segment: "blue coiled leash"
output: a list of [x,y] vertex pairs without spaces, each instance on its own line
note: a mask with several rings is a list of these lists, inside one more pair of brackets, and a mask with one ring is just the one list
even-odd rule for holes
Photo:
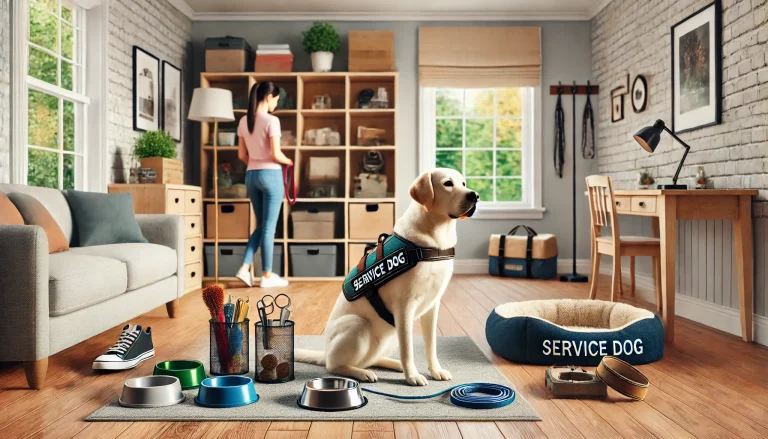
[[490,409],[504,407],[514,402],[517,393],[512,389],[506,386],[492,383],[469,383],[456,385],[434,394],[422,396],[404,396],[391,394],[366,388],[361,389],[371,393],[398,399],[407,400],[422,400],[434,398],[444,394],[450,391],[450,402],[457,406],[474,409]]

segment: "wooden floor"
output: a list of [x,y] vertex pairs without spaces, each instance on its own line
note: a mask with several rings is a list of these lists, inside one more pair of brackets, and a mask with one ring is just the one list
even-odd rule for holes
[[[401,439],[430,438],[625,438],[768,438],[768,382],[765,378],[768,348],[743,342],[738,338],[677,317],[675,345],[667,347],[663,361],[640,367],[653,383],[645,402],[629,402],[613,392],[607,401],[549,399],[543,387],[544,366],[515,365],[493,355],[484,337],[484,325],[491,308],[502,302],[550,298],[587,298],[587,284],[562,284],[556,281],[501,280],[484,276],[454,276],[440,310],[439,331],[441,335],[468,335],[542,415],[542,422],[298,422],[125,422],[89,423],[82,421],[88,414],[117,397],[126,378],[151,374],[154,361],[146,361],[134,370],[95,376],[90,363],[117,339],[121,325],[51,357],[46,386],[41,391],[26,390],[23,369],[17,364],[0,364],[0,438],[240,438],[292,439],[309,438]],[[157,359],[202,358],[208,355],[207,313],[198,291],[182,299],[180,318],[168,319],[164,306],[130,321],[152,327]],[[296,283],[285,289],[293,298],[298,334],[321,334],[327,317],[339,292],[338,283]],[[602,280],[600,298],[607,298],[608,278]],[[252,298],[260,296],[260,289],[250,290]]]

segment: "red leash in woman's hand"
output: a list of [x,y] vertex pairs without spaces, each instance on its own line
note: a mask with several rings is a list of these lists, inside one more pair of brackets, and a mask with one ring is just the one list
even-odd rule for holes
[[295,205],[296,201],[296,191],[293,168],[293,164],[289,165],[284,165],[282,168],[283,174],[283,178],[285,190],[285,195],[290,205]]

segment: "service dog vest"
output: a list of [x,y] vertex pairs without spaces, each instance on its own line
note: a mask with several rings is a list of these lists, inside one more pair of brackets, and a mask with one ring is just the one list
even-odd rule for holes
[[455,255],[455,248],[444,249],[428,248],[421,247],[396,234],[381,234],[375,247],[367,248],[365,253],[358,263],[345,278],[342,289],[346,299],[351,302],[365,296],[379,316],[390,324],[395,326],[394,317],[387,309],[378,292],[379,288],[391,280],[415,267],[420,262],[453,259]]

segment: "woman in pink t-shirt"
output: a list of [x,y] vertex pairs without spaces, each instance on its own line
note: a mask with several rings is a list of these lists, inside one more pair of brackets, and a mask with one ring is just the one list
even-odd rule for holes
[[284,194],[284,187],[281,165],[292,165],[293,161],[282,153],[280,143],[281,133],[280,122],[278,118],[270,114],[278,105],[280,89],[271,82],[265,81],[254,85],[250,91],[248,115],[240,119],[237,133],[239,137],[238,158],[247,165],[245,184],[256,217],[257,225],[248,242],[243,263],[236,276],[249,286],[253,286],[253,279],[250,269],[255,254],[261,246],[261,262],[262,270],[260,284],[261,288],[286,286],[288,282],[272,272],[273,253],[275,232]]

